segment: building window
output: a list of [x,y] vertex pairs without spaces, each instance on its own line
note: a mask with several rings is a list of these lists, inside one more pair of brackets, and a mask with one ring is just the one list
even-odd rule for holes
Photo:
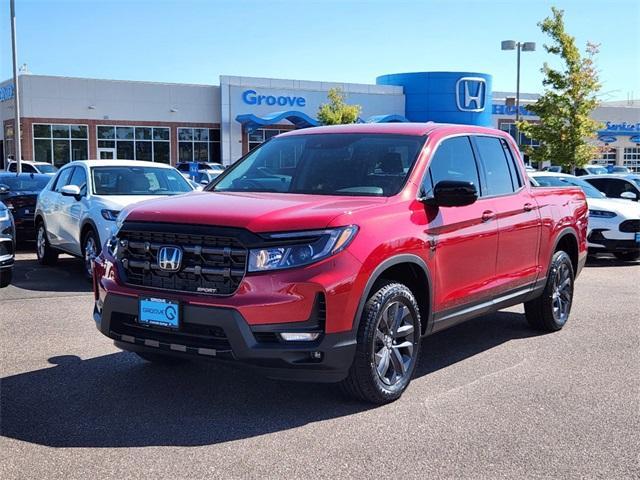
[[220,139],[220,129],[194,128],[178,128],[178,160],[181,162],[190,162],[194,161],[209,162],[221,162]]
[[[516,128],[515,121],[511,120],[499,120],[499,129],[508,133],[515,139],[516,135]],[[537,140],[531,139],[526,136],[520,132],[520,140],[518,144],[521,146],[527,146],[536,147],[540,145],[540,142]]]
[[617,157],[617,148],[601,147],[600,146],[598,158],[595,159],[591,162],[594,164],[606,166],[609,165],[615,165]]
[[14,158],[14,146],[15,148],[14,139],[14,128],[13,124],[4,124],[4,152],[6,161]]
[[284,129],[257,129],[248,134],[248,141],[249,151],[250,151],[271,138],[281,133],[289,131]]
[[116,154],[115,158],[122,159],[150,161],[170,164],[170,129],[166,127],[130,126],[109,126],[103,125],[97,127],[97,131],[98,149],[114,149]]
[[33,144],[34,160],[51,163],[58,167],[75,160],[84,160],[88,159],[88,125],[50,124],[33,124]]
[[623,166],[627,167],[634,172],[640,173],[640,147],[630,147],[624,148],[623,157]]

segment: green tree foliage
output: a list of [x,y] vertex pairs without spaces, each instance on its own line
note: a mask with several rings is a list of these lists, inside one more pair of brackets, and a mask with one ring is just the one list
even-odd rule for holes
[[565,31],[563,10],[552,7],[552,15],[538,24],[542,31],[550,37],[552,43],[543,45],[547,52],[558,57],[561,65],[557,70],[545,62],[542,69],[544,94],[533,104],[526,108],[540,117],[540,124],[524,121],[518,123],[518,129],[530,138],[540,140],[541,146],[537,148],[529,148],[527,152],[533,161],[540,162],[549,160],[554,164],[563,166],[573,173],[576,167],[584,165],[597,155],[597,147],[591,142],[601,124],[591,119],[591,114],[598,104],[596,95],[600,88],[599,80],[594,58],[598,51],[598,45],[587,43],[584,56],[576,46],[575,39]]
[[329,90],[328,95],[329,102],[320,105],[317,116],[321,124],[326,125],[350,124],[356,122],[361,111],[361,105],[350,105],[346,103],[343,91],[339,88],[334,88]]

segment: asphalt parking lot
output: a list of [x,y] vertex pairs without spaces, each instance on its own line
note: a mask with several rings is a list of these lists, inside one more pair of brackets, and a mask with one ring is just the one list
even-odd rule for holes
[[146,478],[150,477],[201,478],[404,477],[415,478],[638,478],[640,474],[640,264],[601,259],[589,264],[578,281],[571,319],[563,332],[541,336],[527,327],[520,307],[478,319],[423,340],[421,362],[411,387],[397,403],[375,408],[344,399],[330,386],[274,382],[234,366],[211,363],[163,367],[146,364],[132,354],[119,351],[95,329],[91,318],[92,296],[78,260],[64,257],[57,267],[39,268],[32,253],[19,253],[13,285],[0,291],[0,478]]

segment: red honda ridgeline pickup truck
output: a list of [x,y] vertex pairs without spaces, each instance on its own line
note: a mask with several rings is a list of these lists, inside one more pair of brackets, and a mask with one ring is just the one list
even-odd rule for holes
[[506,133],[488,128],[436,124],[396,123],[311,128],[282,134],[252,151],[226,171],[202,192],[141,203],[124,210],[118,218],[118,232],[94,263],[95,319],[98,329],[124,350],[133,351],[149,362],[169,363],[191,358],[231,358],[263,369],[269,377],[341,383],[347,393],[369,402],[382,403],[397,399],[409,385],[416,365],[421,338],[468,319],[520,303],[525,305],[526,318],[533,327],[547,332],[561,329],[570,315],[575,278],[585,263],[588,210],[583,192],[576,188],[531,188],[515,144]]

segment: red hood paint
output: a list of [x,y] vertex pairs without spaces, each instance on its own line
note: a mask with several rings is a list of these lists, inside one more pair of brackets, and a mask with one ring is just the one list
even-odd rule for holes
[[198,225],[212,225],[244,228],[257,233],[324,228],[328,226],[332,220],[341,215],[379,206],[385,203],[387,199],[378,197],[353,197],[272,193],[199,192],[180,196],[147,201],[131,207],[126,219],[130,221],[150,221],[157,222],[168,221],[175,223]]

